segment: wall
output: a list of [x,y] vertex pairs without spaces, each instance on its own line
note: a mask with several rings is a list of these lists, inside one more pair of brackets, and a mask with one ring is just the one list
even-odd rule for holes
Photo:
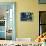
[[[43,5],[38,4],[38,0],[2,0],[4,1],[0,1],[1,2],[16,2],[16,37],[19,38],[26,38],[24,37],[29,38],[33,38],[34,39],[38,36],[39,32],[39,10],[45,10],[46,9],[46,5],[45,4]],[[23,11],[28,11],[33,12],[33,20],[29,22],[21,22],[20,19],[20,13]]]
[[[38,16],[39,18],[38,13],[38,6],[37,1],[33,0],[19,0],[21,1],[17,1],[16,4],[18,4],[16,8],[17,8],[17,16],[18,14],[17,19],[18,17],[17,22],[17,37],[20,38],[26,38],[24,37],[29,38],[36,38],[38,35],[39,30],[38,27],[39,26],[38,23],[39,19]],[[23,11],[28,11],[33,12],[33,20],[29,22],[21,22],[20,19],[20,13]]]

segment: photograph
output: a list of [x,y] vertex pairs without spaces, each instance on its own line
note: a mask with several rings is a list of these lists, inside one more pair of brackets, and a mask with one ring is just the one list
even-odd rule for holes
[[[0,46],[42,46],[46,46],[46,0],[0,0],[0,43],[1,45]],[[6,45],[6,44],[7,44],[8,45]]]

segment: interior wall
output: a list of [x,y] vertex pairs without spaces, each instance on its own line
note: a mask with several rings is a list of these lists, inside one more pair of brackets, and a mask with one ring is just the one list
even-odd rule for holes
[[[4,1],[1,0],[0,2],[16,2],[16,37],[19,38],[31,38],[36,39],[34,38],[38,37],[39,33],[39,10],[45,10],[46,9],[46,5],[42,5],[38,4],[38,0],[2,0]],[[33,20],[29,22],[25,21],[26,22],[22,22],[20,19],[20,13],[23,12],[24,11],[28,12],[28,11],[33,13],[32,17],[33,15]]]
[[[37,1],[33,0],[19,0],[21,1],[17,1],[16,4],[18,4],[16,8],[18,8],[17,11],[18,12],[17,15],[18,15],[17,18],[17,37],[20,38],[33,38],[33,39],[37,37],[39,33],[39,31],[38,27],[39,29],[38,25],[39,27],[38,22],[39,19],[38,16],[39,18],[38,13],[38,6]],[[33,15],[33,20],[29,22],[24,22],[20,21],[20,13],[23,12],[24,11],[28,12],[29,11],[33,13],[33,14],[32,17]]]

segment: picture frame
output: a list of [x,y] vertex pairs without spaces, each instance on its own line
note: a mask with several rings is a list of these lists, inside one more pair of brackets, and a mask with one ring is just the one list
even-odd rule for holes
[[39,4],[46,4],[46,0],[38,0]]
[[32,21],[32,12],[21,12],[21,21]]

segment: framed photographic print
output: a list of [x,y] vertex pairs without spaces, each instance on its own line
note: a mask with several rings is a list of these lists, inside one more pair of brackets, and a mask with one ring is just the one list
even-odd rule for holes
[[32,13],[30,12],[21,12],[21,21],[32,21]]

